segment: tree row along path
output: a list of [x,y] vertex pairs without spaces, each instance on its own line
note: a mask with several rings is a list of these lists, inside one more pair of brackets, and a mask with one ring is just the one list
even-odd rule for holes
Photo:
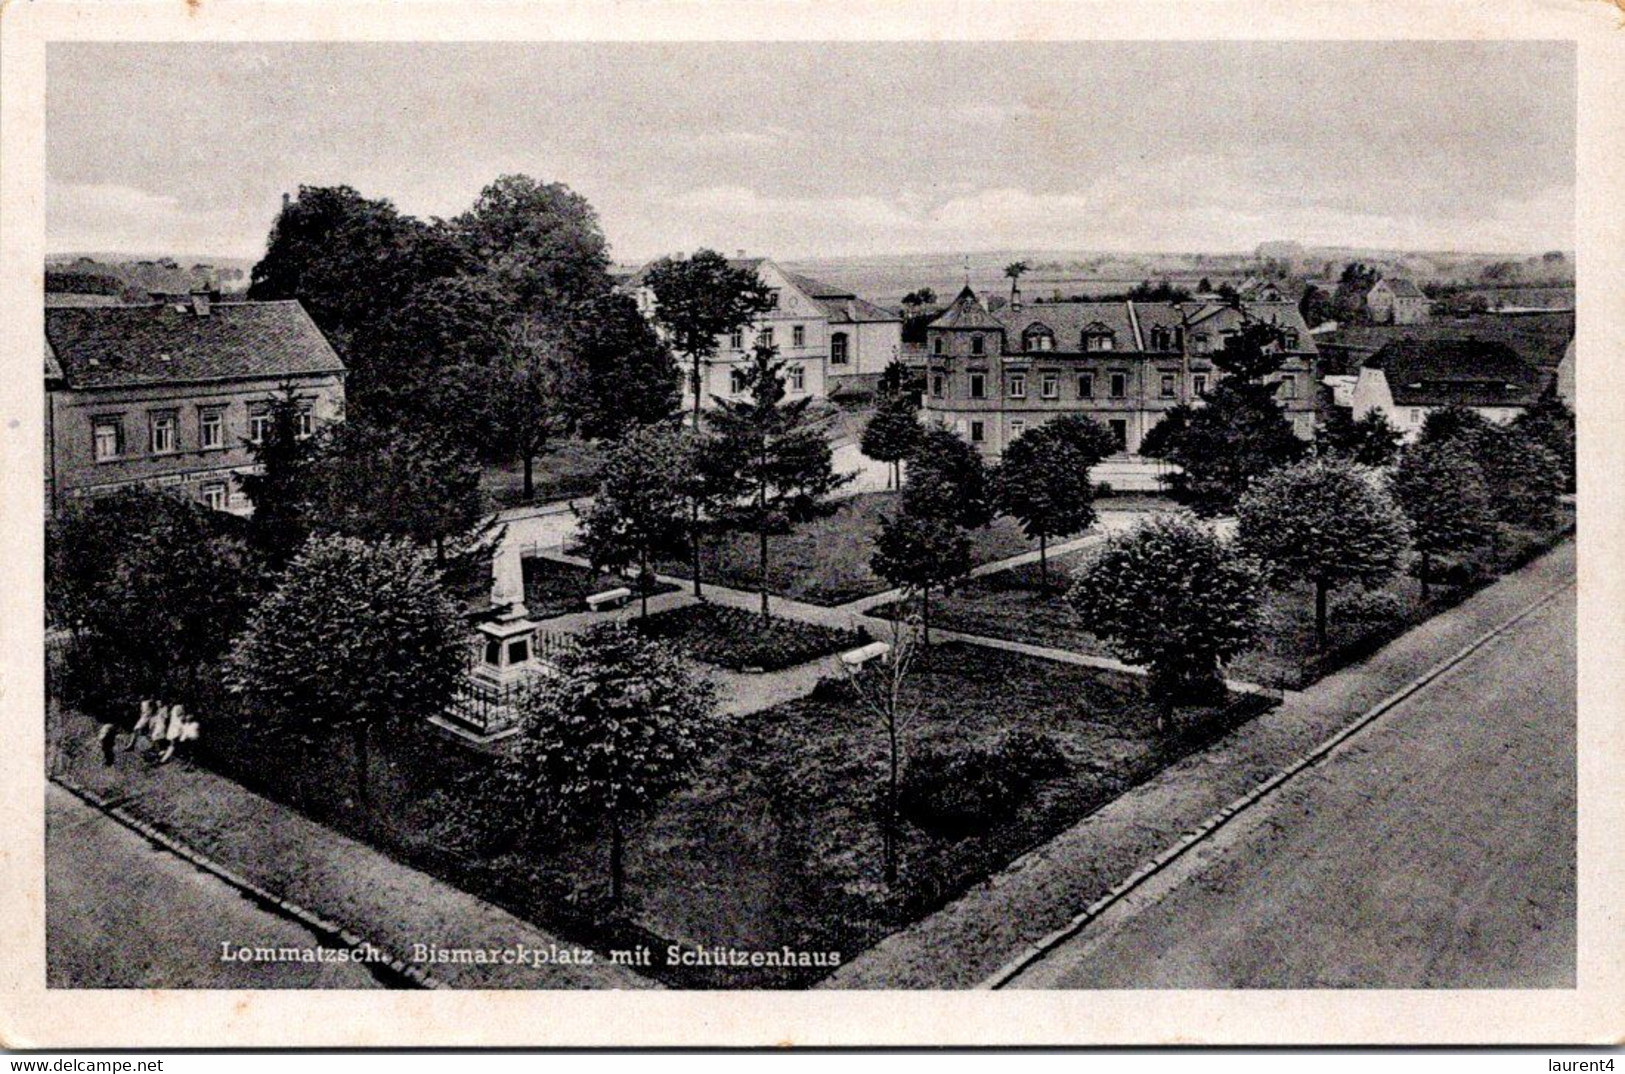
[[838,970],[821,988],[966,988],[985,981],[1033,943],[1068,924],[1073,917],[1209,817],[1314,749],[1364,712],[1542,598],[1574,583],[1576,560],[1575,543],[1571,540],[1399,638],[1364,663],[1331,675],[1303,692],[1288,694],[1282,704],[1118,798],[969,891],[937,913],[897,932]]

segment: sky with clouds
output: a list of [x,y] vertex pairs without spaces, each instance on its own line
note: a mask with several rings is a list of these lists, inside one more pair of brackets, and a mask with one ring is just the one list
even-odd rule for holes
[[1400,248],[1532,252],[1574,244],[1575,58],[1571,44],[1552,42],[1080,43],[1044,44],[52,44],[47,67],[48,249],[258,257],[283,193],[304,184],[348,184],[423,217],[456,215],[492,177],[515,171],[566,183],[594,203],[619,261],[705,246],[785,257],[983,250],[1238,251],[1268,240]]

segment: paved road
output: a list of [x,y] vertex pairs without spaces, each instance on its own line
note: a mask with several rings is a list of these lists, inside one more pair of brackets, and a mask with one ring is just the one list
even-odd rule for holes
[[1011,987],[1109,988],[1344,987],[1417,988],[1575,987],[1575,732],[1576,606],[1573,589],[1384,715],[1326,762],[1302,776],[1098,919],[1012,982]]
[[319,939],[300,925],[262,909],[213,876],[155,846],[53,784],[47,785],[46,852],[48,985],[55,988],[380,988],[366,969],[355,964],[221,961],[221,943],[315,948]]

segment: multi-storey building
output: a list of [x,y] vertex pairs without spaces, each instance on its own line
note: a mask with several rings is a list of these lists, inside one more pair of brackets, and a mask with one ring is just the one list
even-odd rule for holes
[[1276,395],[1295,431],[1306,439],[1313,434],[1316,400],[1315,347],[1296,307],[1291,302],[1061,302],[1024,306],[1019,299],[992,313],[968,286],[926,330],[926,411],[995,458],[1013,439],[1058,413],[1085,413],[1114,432],[1123,455],[1133,457],[1146,433],[1172,408],[1183,403],[1197,404],[1223,374],[1212,362],[1228,336],[1250,320],[1276,325],[1283,361],[1271,379],[1279,383]]
[[64,497],[98,494],[134,484],[179,488],[212,508],[244,513],[251,509],[236,478],[254,465],[249,446],[267,430],[271,402],[286,385],[302,402],[306,430],[342,417],[344,365],[298,301],[220,303],[201,293],[180,301],[134,306],[45,309],[46,495],[52,506]]
[[[870,391],[887,365],[900,356],[902,318],[858,297],[855,293],[782,268],[769,259],[738,257],[728,262],[735,268],[753,269],[769,290],[771,306],[751,324],[719,339],[715,357],[702,363],[702,405],[710,406],[714,397],[737,398],[742,393],[744,368],[759,341],[772,344],[784,362],[789,396],[826,397],[846,391]],[[647,265],[621,285],[634,296],[645,316],[654,317],[656,302],[652,289],[646,285]],[[685,368],[683,387],[685,409],[693,405],[690,376]]]
[[1380,323],[1405,324],[1418,324],[1428,322],[1432,302],[1411,279],[1399,277],[1383,277],[1367,293],[1367,307],[1373,319]]

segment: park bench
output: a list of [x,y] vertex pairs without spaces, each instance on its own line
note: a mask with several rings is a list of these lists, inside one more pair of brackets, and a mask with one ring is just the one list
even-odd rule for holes
[[845,652],[840,655],[841,662],[849,668],[856,670],[875,660],[883,658],[890,652],[890,645],[883,642],[874,642],[859,648]]
[[586,598],[586,602],[590,610],[597,611],[621,607],[630,601],[633,595],[631,589],[627,587],[618,587],[606,591],[593,594]]

